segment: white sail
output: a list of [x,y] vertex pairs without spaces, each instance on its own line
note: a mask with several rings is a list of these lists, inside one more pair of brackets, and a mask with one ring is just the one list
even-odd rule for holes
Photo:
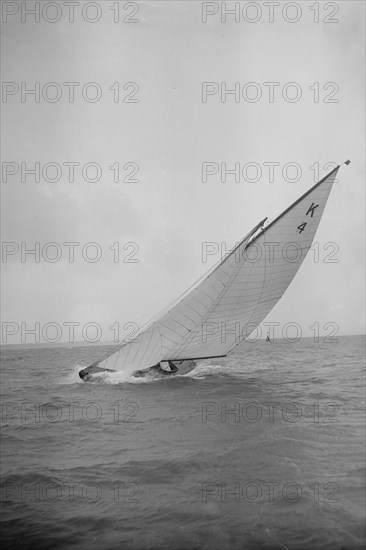
[[161,361],[172,360],[195,359],[224,356],[252,333],[281,298],[297,272],[311,246],[339,167],[334,170],[319,182],[265,228],[258,232],[263,223],[258,224],[219,265],[210,271],[205,277],[166,312],[161,314],[140,332],[133,341],[121,343],[92,365],[101,368],[131,372],[149,367]]

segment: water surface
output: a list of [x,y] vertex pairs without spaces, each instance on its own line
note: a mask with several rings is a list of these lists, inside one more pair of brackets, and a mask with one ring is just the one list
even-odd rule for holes
[[102,346],[5,349],[2,353],[2,540],[7,548],[32,549],[220,549],[361,549],[365,543],[364,522],[364,343],[364,336],[339,337],[338,343],[315,342],[309,338],[295,343],[287,341],[245,343],[229,358],[203,362],[189,375],[153,381],[122,376],[103,376],[98,384],[81,383],[77,371],[106,350]]

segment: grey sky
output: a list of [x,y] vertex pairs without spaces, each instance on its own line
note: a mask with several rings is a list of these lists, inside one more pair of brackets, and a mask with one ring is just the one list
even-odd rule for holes
[[[83,180],[80,167],[75,170],[75,181],[71,183],[65,165],[59,182],[35,181],[30,175],[21,183],[20,172],[2,182],[3,211],[2,240],[15,243],[59,243],[63,252],[60,262],[35,261],[30,255],[24,263],[18,252],[3,262],[2,322],[33,323],[96,322],[103,328],[102,340],[112,340],[111,324],[133,322],[141,325],[171,301],[220,258],[213,254],[205,264],[202,260],[202,242],[225,242],[228,249],[265,216],[272,219],[314,183],[313,164],[320,163],[320,178],[326,174],[325,163],[352,160],[351,165],[341,169],[315,240],[319,243],[319,263],[311,251],[287,293],[266,320],[299,323],[308,337],[310,325],[330,322],[338,323],[340,334],[364,333],[364,122],[364,3],[359,1],[337,2],[339,23],[325,23],[325,2],[319,2],[319,23],[314,22],[313,2],[301,2],[302,16],[296,24],[283,20],[283,1],[270,24],[267,8],[261,2],[262,16],[256,24],[230,17],[222,24],[219,12],[202,23],[202,2],[138,1],[137,23],[121,22],[132,10],[121,3],[120,23],[113,23],[112,1],[97,2],[103,16],[94,24],[83,20],[80,9],[75,9],[75,22],[70,24],[65,6],[60,2],[62,17],[56,24],[30,17],[22,24],[21,9],[2,24],[2,81],[19,83],[59,83],[63,97],[56,104],[41,98],[38,104],[29,95],[23,104],[18,92],[2,103],[3,121],[2,161],[28,165],[65,162],[98,163],[103,172],[100,181],[93,183]],[[262,166],[262,176],[258,182],[235,181],[231,175],[224,184],[219,174],[201,182],[202,162],[225,163],[229,166],[254,162]],[[263,93],[256,104],[229,95],[223,103],[218,92],[202,102],[202,82],[227,83],[227,88],[255,81]],[[125,163],[138,163],[137,182],[114,182],[110,166],[119,161],[122,181]],[[88,82],[97,82],[103,94],[99,102],[91,103],[82,98],[81,89]],[[93,263],[83,260],[81,247],[96,241],[103,251],[100,261]],[[281,168],[291,161],[302,167],[302,177],[295,183],[282,179]],[[297,103],[284,100],[281,91],[287,82],[295,82],[303,94]],[[136,104],[121,101],[133,88],[122,89],[128,81],[139,85]],[[79,82],[74,103],[70,103],[64,82]],[[70,263],[64,242],[79,242],[74,263]],[[335,248],[323,249],[329,241],[339,247],[334,264],[323,261]],[[280,162],[272,183],[263,163]],[[110,245],[120,242],[121,261],[115,263]],[[115,103],[111,86],[118,81],[121,86],[120,102]],[[276,82],[274,102],[268,102],[268,82]],[[337,83],[336,103],[323,101],[336,88],[326,83]],[[136,263],[122,262],[135,250]],[[319,102],[314,102],[316,82],[319,86]],[[20,342],[20,331],[7,342]],[[137,243],[123,250],[125,243]],[[69,336],[65,327],[62,340]]]

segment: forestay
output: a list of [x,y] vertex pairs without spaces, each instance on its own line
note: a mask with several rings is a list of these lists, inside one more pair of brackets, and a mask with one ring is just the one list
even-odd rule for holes
[[280,299],[296,274],[311,246],[339,167],[337,167],[313,187],[272,222],[258,233],[264,222],[260,223],[238,244],[236,248],[167,311],[152,321],[131,341],[122,342],[92,365],[113,370],[123,370],[130,372],[149,367],[163,360],[195,359],[224,356],[254,331]]

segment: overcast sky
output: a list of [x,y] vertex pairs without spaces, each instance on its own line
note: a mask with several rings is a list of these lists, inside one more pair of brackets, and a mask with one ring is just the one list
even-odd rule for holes
[[[318,322],[322,334],[325,323],[337,323],[340,334],[364,334],[364,142],[364,5],[363,1],[282,3],[271,12],[263,3],[240,2],[239,22],[232,15],[221,21],[220,2],[156,1],[121,2],[118,15],[115,2],[78,2],[72,24],[66,2],[52,3],[37,21],[25,10],[34,8],[34,2],[3,3],[2,78],[6,83],[3,99],[2,189],[3,205],[2,237],[8,254],[3,257],[2,322],[19,324],[18,333],[7,337],[7,343],[21,342],[21,322],[29,327],[55,322],[62,328],[61,341],[69,339],[66,323],[80,323],[74,338],[83,339],[79,328],[90,322],[100,323],[103,342],[114,339],[110,326],[120,323],[122,337],[129,332],[124,326],[129,322],[141,325],[179,295],[219,259],[219,252],[202,261],[202,242],[223,243],[228,249],[265,216],[273,219],[315,183],[316,163],[321,178],[333,167],[327,163],[341,163],[350,157],[352,164],[341,168],[315,239],[319,247],[319,262],[315,261],[317,251],[310,252],[293,283],[266,320],[299,323],[305,336],[312,336],[309,327]],[[205,162],[232,167],[238,162],[248,177],[228,175],[226,183],[220,180],[220,171],[202,180],[202,166]],[[82,247],[96,241],[103,256],[95,264],[82,257]],[[51,242],[58,243],[59,262],[49,262],[42,257],[42,247]],[[40,262],[29,254],[22,263],[21,248],[33,248],[40,242]],[[21,170],[21,162],[29,168],[40,162],[40,182]],[[220,99],[220,87],[231,89],[239,82],[240,97],[229,94]],[[39,103],[31,93],[21,97],[22,81],[24,90],[40,86]],[[92,182],[97,170],[90,165],[83,175],[81,167],[95,162],[101,171],[100,181]],[[67,242],[80,243],[75,249],[75,261],[70,263]],[[76,82],[74,103],[70,103],[67,82]],[[60,181],[52,164],[42,175],[42,167],[52,162],[62,167]],[[201,100],[204,82],[211,82],[210,95]],[[279,163],[270,182],[268,163]],[[83,252],[91,259],[98,249],[88,246]],[[297,163],[303,172],[296,182],[296,169],[286,163]],[[74,182],[66,163],[76,162]],[[51,259],[57,248],[46,247],[44,254]],[[273,101],[269,101],[270,82],[275,83]],[[23,334],[23,342],[32,343],[35,338]],[[121,248],[119,261],[114,261],[117,245]],[[119,182],[115,182],[117,164],[120,168]],[[103,93],[99,101],[93,102],[96,92]],[[262,170],[254,182],[257,166]],[[57,86],[43,86],[53,81]]]

